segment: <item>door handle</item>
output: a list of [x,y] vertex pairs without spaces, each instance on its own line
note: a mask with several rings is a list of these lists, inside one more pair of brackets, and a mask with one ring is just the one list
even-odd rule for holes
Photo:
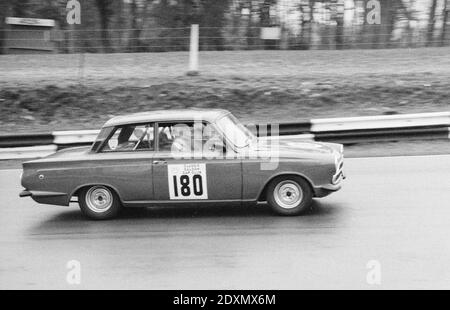
[[167,164],[167,162],[163,160],[155,160],[154,159],[153,164],[157,165],[161,165],[162,163],[162,165]]

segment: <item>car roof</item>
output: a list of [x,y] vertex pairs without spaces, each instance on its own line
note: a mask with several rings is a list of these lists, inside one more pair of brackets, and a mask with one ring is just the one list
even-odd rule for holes
[[167,121],[201,120],[213,122],[218,118],[231,112],[222,109],[190,109],[181,109],[159,110],[143,112],[119,116],[114,117],[107,121],[102,127],[109,127],[130,124],[150,122]]

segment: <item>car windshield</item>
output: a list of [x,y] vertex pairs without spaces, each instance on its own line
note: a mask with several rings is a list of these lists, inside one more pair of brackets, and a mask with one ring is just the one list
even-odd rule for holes
[[248,146],[254,137],[254,135],[236,118],[232,114],[228,114],[216,120],[216,123],[219,128],[226,136],[236,147],[241,148]]

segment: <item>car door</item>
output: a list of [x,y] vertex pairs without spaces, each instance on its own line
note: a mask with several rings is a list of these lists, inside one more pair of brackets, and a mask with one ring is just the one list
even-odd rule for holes
[[117,190],[123,202],[127,204],[138,204],[153,200],[152,167],[151,163],[154,151],[154,123],[147,123],[145,124],[131,124],[116,127],[105,141],[100,151],[94,155],[94,161],[95,165],[88,167],[84,174],[90,177],[92,183],[109,184]]
[[[181,124],[188,127],[192,130],[193,122],[158,123],[158,137],[157,148],[152,161],[153,169],[153,176],[154,196],[156,201],[166,201],[181,202],[185,201],[208,202],[221,202],[240,201],[242,196],[242,183],[241,160],[233,156],[213,156],[209,153],[182,150],[179,152],[174,151],[174,146],[177,141],[176,135],[173,128]],[[191,140],[193,146],[196,142],[193,136]]]

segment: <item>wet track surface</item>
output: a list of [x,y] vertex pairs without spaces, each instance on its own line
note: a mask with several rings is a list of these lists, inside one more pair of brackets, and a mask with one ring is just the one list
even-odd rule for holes
[[[272,214],[267,206],[242,207],[163,208],[128,211],[117,220],[98,222],[84,220],[75,204],[69,208],[54,206],[38,205],[29,198],[19,199],[19,170],[0,170],[0,289],[21,288],[29,289],[56,288],[63,289],[90,288],[208,289],[284,289],[351,288],[371,289],[384,288],[450,288],[450,156],[443,156],[346,159],[347,178],[341,191],[325,198],[315,200],[313,209],[308,215],[297,217],[280,217]],[[81,263],[81,285],[70,285],[66,282],[67,264],[72,259]],[[381,268],[381,285],[369,285],[365,279],[369,270],[366,265],[370,260],[378,260]]]

